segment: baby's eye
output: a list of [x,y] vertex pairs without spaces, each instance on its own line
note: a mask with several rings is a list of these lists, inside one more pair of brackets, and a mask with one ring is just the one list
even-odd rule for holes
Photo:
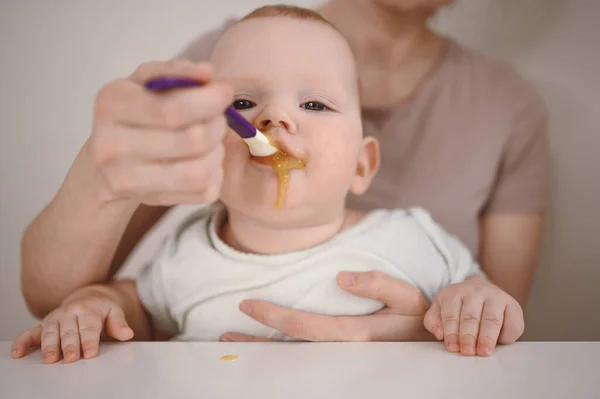
[[307,110],[316,111],[324,111],[329,110],[329,107],[320,102],[314,101],[310,101],[304,103],[300,105],[300,107]]
[[250,109],[256,106],[256,104],[251,101],[242,99],[234,101],[233,106],[236,110],[241,110]]

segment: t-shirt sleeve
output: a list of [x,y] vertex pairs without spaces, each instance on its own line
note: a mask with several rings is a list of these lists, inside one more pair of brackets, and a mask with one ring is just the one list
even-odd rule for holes
[[415,208],[410,211],[414,218],[427,235],[437,250],[444,259],[448,269],[448,279],[447,284],[452,284],[461,282],[470,277],[477,276],[485,277],[480,267],[473,257],[469,249],[456,237],[447,232],[443,227],[434,221],[428,212],[420,208]]
[[549,149],[547,131],[547,112],[544,102],[533,89],[522,83],[520,90],[512,90],[510,103],[512,107],[509,117],[510,134],[506,142],[494,189],[486,206],[483,213],[500,211],[517,212],[532,212],[543,211],[547,205],[548,198],[549,162]]
[[158,331],[171,337],[177,335],[179,331],[176,321],[172,317],[170,311],[171,308],[169,295],[165,285],[165,279],[163,273],[163,267],[168,255],[170,239],[166,240],[155,259],[144,266],[136,279],[137,292],[141,302],[151,319],[153,327]]
[[235,20],[229,18],[222,26],[204,33],[196,38],[183,49],[175,58],[183,58],[193,62],[201,62],[210,60],[214,49],[219,39],[225,30],[233,24],[235,23]]

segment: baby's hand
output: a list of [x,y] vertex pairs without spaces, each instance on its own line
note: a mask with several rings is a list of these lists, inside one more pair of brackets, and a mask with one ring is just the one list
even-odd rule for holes
[[424,319],[425,328],[439,340],[444,340],[446,348],[449,352],[459,352],[466,356],[478,355],[490,357],[497,343],[508,344],[515,342],[524,332],[524,318],[522,308],[516,300],[492,283],[482,278],[471,278],[463,282],[447,286],[440,291],[434,300]]
[[65,303],[45,317],[41,324],[22,333],[14,342],[12,346],[12,355],[13,359],[25,356],[30,348],[42,348],[43,363],[54,363],[58,361],[62,353],[65,363],[70,363],[79,360],[82,353],[85,360],[97,356],[101,333],[105,333],[110,337],[123,341],[131,339],[134,334],[126,321],[124,312],[118,304],[102,293],[88,290],[85,294]]

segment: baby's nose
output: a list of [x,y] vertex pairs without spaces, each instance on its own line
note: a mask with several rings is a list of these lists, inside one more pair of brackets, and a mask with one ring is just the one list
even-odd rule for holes
[[258,117],[256,118],[255,123],[260,130],[265,130],[273,128],[282,128],[286,130],[290,133],[295,133],[296,129],[296,125],[287,113],[282,109],[278,107],[272,105],[268,105]]

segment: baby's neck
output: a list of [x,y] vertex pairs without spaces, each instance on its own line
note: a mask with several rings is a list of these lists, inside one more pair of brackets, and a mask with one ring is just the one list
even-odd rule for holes
[[299,227],[278,227],[269,225],[246,215],[227,209],[227,216],[221,226],[217,226],[219,236],[227,245],[241,252],[259,254],[279,254],[293,252],[312,248],[329,240],[342,231],[355,224],[363,217],[365,213],[343,209],[336,215],[320,222]]

